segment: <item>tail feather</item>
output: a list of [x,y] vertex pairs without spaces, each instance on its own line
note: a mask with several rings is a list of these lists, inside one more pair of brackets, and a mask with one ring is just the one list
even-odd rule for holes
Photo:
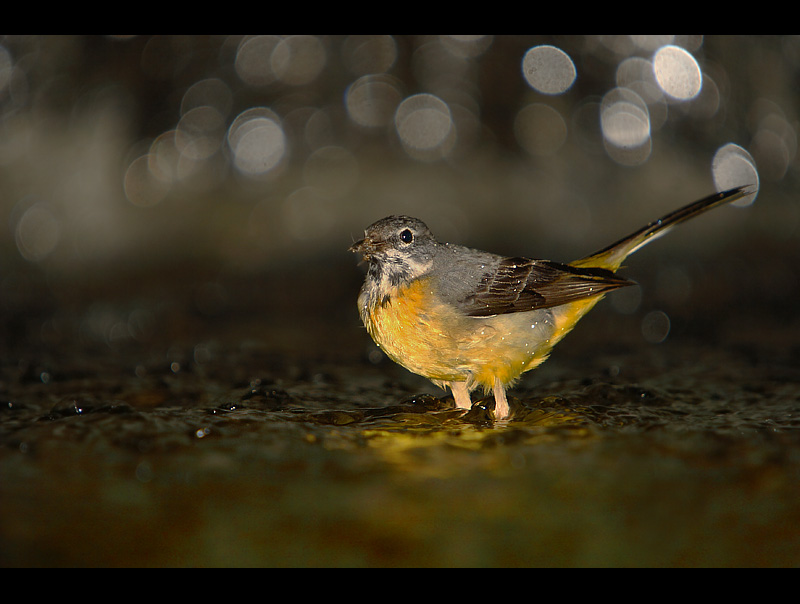
[[710,195],[672,212],[636,231],[630,235],[591,255],[571,263],[575,267],[600,267],[615,271],[620,267],[625,258],[644,246],[665,234],[675,226],[683,222],[721,205],[735,201],[756,192],[750,184]]

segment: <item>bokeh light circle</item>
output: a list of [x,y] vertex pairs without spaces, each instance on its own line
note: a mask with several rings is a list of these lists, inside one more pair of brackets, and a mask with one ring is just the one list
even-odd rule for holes
[[124,176],[123,185],[125,196],[132,204],[142,207],[154,206],[160,202],[170,190],[170,184],[166,181],[156,177],[150,167],[150,153],[139,157],[130,163]]
[[649,342],[654,344],[663,342],[668,337],[671,327],[671,322],[669,317],[665,312],[658,310],[649,311],[642,319],[641,324],[641,329],[643,337]]
[[653,68],[656,80],[663,91],[671,98],[683,101],[691,99],[698,95],[702,87],[702,72],[695,58],[685,49],[672,45],[668,45],[660,48],[653,57]]
[[274,35],[259,35],[245,38],[241,42],[237,50],[234,65],[237,74],[243,82],[251,86],[262,86],[272,83],[277,78],[272,65],[272,52],[281,41],[279,37]]
[[444,48],[454,55],[460,58],[474,58],[483,54],[492,44],[494,37],[490,35],[441,35],[439,38]]
[[180,152],[177,147],[175,141],[175,130],[168,130],[157,137],[150,146],[149,152],[146,156],[148,160],[148,168],[153,177],[163,183],[167,184],[171,184],[175,182],[179,179],[179,172],[178,167],[180,156]]
[[[712,174],[716,189],[721,192],[739,186],[752,185],[756,191],[759,185],[759,175],[754,161],[749,152],[742,147],[734,143],[728,143],[717,150],[712,161]],[[736,201],[733,205],[744,206],[752,204],[757,195],[757,190],[754,194]]]
[[200,80],[188,88],[181,100],[180,114],[184,115],[191,110],[203,106],[213,107],[223,116],[227,116],[231,109],[233,96],[229,86],[220,79],[212,77]]
[[54,251],[60,239],[61,227],[59,220],[47,204],[39,202],[32,205],[26,209],[15,226],[15,239],[18,250],[25,259],[34,262],[42,261]]
[[438,150],[446,151],[447,147],[446,143],[452,143],[450,138],[454,131],[452,115],[447,104],[435,95],[423,93],[406,98],[398,107],[394,119],[396,131],[404,147],[415,157],[423,157],[415,152],[427,152]]
[[345,94],[345,104],[349,117],[355,122],[361,126],[369,128],[378,128],[387,126],[391,121],[393,116],[402,97],[396,80],[389,76],[379,74],[363,76],[350,85]]
[[188,159],[195,160],[202,160],[211,157],[220,147],[224,139],[225,127],[224,117],[215,108],[208,106],[202,106],[191,109],[180,119],[175,132],[175,144],[181,154]]
[[228,131],[228,143],[233,155],[235,167],[242,173],[252,176],[259,176],[268,174],[280,165],[287,155],[288,145],[280,120],[275,113],[268,109],[259,107],[250,109],[240,114],[231,125]]
[[554,46],[546,45],[541,45],[529,49],[523,57],[522,70],[526,81],[530,87],[541,93],[551,95],[561,94],[567,91],[575,81],[577,72],[574,63],[567,53]]
[[342,45],[342,57],[346,65],[351,72],[359,76],[374,74],[385,73],[394,65],[397,58],[397,45],[395,39],[389,35],[349,35]]
[[281,40],[272,51],[270,59],[272,70],[276,77],[284,83],[297,86],[307,84],[315,80],[325,66],[327,58],[325,49],[320,41],[316,36],[308,35],[291,35]]
[[634,148],[644,145],[650,139],[650,119],[647,105],[641,97],[630,89],[617,87],[611,90],[605,95],[601,104],[601,127],[604,138],[611,145],[622,148]]

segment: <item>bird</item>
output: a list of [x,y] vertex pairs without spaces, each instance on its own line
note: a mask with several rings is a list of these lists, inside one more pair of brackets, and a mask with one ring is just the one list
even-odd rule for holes
[[754,193],[750,184],[711,194],[668,214],[595,253],[569,263],[501,255],[437,240],[425,223],[411,216],[390,215],[367,227],[363,238],[348,248],[368,263],[365,278],[357,299],[358,313],[375,344],[393,361],[444,389],[450,388],[457,408],[471,409],[471,392],[477,388],[494,395],[494,420],[508,420],[510,413],[507,392],[523,373],[540,366],[555,347],[607,293],[636,283],[615,273],[627,257],[687,220]]

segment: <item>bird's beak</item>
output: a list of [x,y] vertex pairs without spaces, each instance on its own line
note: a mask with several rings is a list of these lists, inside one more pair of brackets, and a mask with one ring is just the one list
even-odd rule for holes
[[358,241],[348,248],[348,251],[355,253],[361,254],[364,261],[369,261],[371,254],[375,249],[374,243],[367,237],[366,237]]
[[358,253],[362,253],[365,246],[366,239],[362,239],[352,244],[348,249],[349,252]]

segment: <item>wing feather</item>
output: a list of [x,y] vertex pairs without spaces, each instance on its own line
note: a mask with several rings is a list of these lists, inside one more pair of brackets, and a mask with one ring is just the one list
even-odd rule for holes
[[616,276],[612,271],[600,268],[580,268],[550,261],[516,257],[504,258],[491,270],[482,275],[476,287],[459,304],[461,310],[470,316],[481,317],[547,308],[600,295],[617,288],[632,285],[632,281]]

